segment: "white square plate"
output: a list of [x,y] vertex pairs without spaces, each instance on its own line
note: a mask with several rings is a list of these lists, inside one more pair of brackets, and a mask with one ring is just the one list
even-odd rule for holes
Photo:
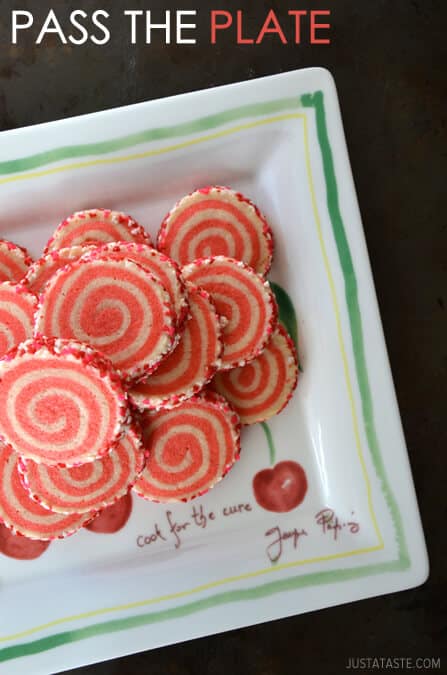
[[[7,673],[48,673],[204,635],[415,586],[425,580],[429,566],[381,326],[346,147],[334,83],[326,70],[309,69],[0,134],[0,235],[26,246],[37,257],[56,224],[65,216],[84,207],[104,206],[132,213],[154,235],[166,211],[181,195],[206,184],[230,185],[251,197],[267,215],[276,236],[276,254],[271,279],[288,292],[298,317],[299,353],[303,370],[297,390],[287,409],[264,428],[260,425],[244,430],[242,459],[226,479],[202,499],[169,509],[175,523],[190,523],[178,539],[168,526],[168,508],[134,499],[133,513],[124,528],[112,536],[84,531],[54,544],[35,561],[18,561],[0,555],[0,667]],[[255,500],[251,481],[259,470],[283,460],[299,462],[306,472],[309,488],[302,505],[286,514],[266,511]],[[192,521],[192,507],[216,514],[204,529]],[[156,523],[165,538],[140,547],[154,531]],[[289,325],[293,328],[294,313],[287,303],[281,307]],[[334,513],[329,523],[318,515],[324,509]],[[229,516],[229,506],[249,505]]]

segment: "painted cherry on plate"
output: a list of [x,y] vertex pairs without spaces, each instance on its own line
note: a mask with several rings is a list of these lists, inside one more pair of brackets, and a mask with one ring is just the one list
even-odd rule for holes
[[128,493],[114,504],[103,509],[97,517],[84,527],[85,529],[97,533],[108,534],[112,534],[117,532],[123,528],[127,522],[132,512],[132,497],[130,493]]
[[[296,508],[304,501],[308,488],[308,482],[304,468],[298,462],[291,460],[285,460],[276,464],[276,450],[272,434],[269,425],[265,422],[261,422],[261,426],[265,434],[269,450],[271,468],[266,468],[258,472],[254,477],[252,482],[253,492],[257,503],[263,508],[272,512],[283,513],[288,512]],[[279,320],[293,341],[298,351],[298,330],[296,314],[292,301],[284,289],[273,282],[271,286],[275,294],[279,309]]]
[[305,497],[308,487],[306,473],[300,464],[292,460],[285,460],[275,464],[276,458],[276,451],[271,430],[266,422],[261,422],[265,434],[269,450],[271,468],[266,468],[260,471],[254,476],[252,484],[254,496],[257,502],[262,508],[273,512],[284,513],[292,510],[301,504]]
[[15,534],[3,524],[0,524],[0,553],[12,558],[19,560],[33,560],[41,556],[50,545],[51,541],[45,541],[31,540],[21,535]]
[[253,489],[255,498],[258,504],[263,508],[269,511],[278,512],[287,512],[292,510],[301,504],[306,494],[308,485],[306,475],[302,466],[296,462],[291,460],[278,462],[274,467],[263,469],[254,476],[253,483]]

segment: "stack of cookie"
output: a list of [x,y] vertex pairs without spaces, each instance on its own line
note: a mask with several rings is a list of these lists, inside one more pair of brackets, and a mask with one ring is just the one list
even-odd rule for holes
[[266,278],[274,251],[271,229],[254,204],[229,188],[210,187],[184,197],[163,220],[155,247],[146,231],[135,220],[122,213],[99,209],[75,213],[59,225],[40,259],[32,262],[26,251],[8,242],[0,242],[0,487],[0,520],[16,533],[38,541],[69,536],[131,490],[147,500],[162,502],[186,501],[209,490],[231,469],[240,454],[240,425],[260,422],[278,413],[290,399],[298,377],[297,358],[293,342],[279,323],[276,301]]

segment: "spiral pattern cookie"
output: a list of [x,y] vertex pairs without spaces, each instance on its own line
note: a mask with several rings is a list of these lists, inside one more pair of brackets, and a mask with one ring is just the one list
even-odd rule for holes
[[84,257],[91,260],[105,257],[119,260],[125,258],[134,261],[152,273],[160,282],[169,294],[176,317],[176,327],[177,331],[181,328],[188,313],[188,298],[178,265],[174,261],[150,246],[144,244],[119,242],[106,244],[92,251],[87,252]]
[[75,213],[62,222],[56,229],[53,235],[49,240],[45,249],[45,254],[55,249],[92,244],[98,245],[113,241],[132,241],[151,245],[150,237],[143,227],[127,214],[106,209],[92,209]]
[[46,541],[59,538],[63,538],[74,533],[94,517],[93,513],[75,514],[63,514],[52,512],[36,502],[31,498],[22,483],[18,467],[18,456],[11,448],[3,447],[0,451],[0,520],[16,534],[20,534],[31,539]]
[[126,494],[144,467],[145,459],[140,437],[133,429],[129,429],[112,452],[104,458],[76,467],[69,468],[51,467],[24,459],[19,460],[19,469],[22,476],[22,481],[32,498],[51,510],[60,513],[86,513],[99,510],[112,504]]
[[220,357],[222,350],[220,319],[206,291],[188,285],[188,291],[190,307],[190,316],[187,321],[178,346],[163,362],[154,374],[142,382],[137,384],[129,390],[129,398],[140,410],[153,409],[172,408],[200,391],[211,379],[220,365]]
[[42,292],[46,284],[55,273],[61,268],[73,262],[78,259],[89,251],[96,248],[95,246],[73,246],[73,247],[58,249],[51,252],[35,261],[28,269],[23,281],[29,291],[38,295]]
[[180,200],[163,221],[158,237],[158,248],[182,265],[188,264],[199,258],[222,255],[240,260],[248,264],[259,274],[266,275],[271,265],[273,250],[273,236],[269,226],[257,207],[249,200],[239,193],[229,188],[216,186],[200,189]]
[[4,240],[0,240],[0,282],[6,281],[17,282],[21,280],[32,262],[32,260],[27,251],[22,247],[16,245],[11,242]]
[[126,395],[118,378],[112,369],[110,362],[98,353],[74,341],[42,339],[25,341],[10,352],[0,363],[0,438],[26,458],[50,465],[63,465],[72,466],[100,458],[112,450],[121,437],[129,415]]
[[218,256],[198,260],[184,267],[182,271],[184,278],[207,291],[216,305],[217,312],[227,320],[223,330],[223,339],[224,347],[222,359],[222,370],[244,365],[257,356],[262,350],[273,332],[277,317],[277,305],[268,283],[244,263],[222,256]]
[[231,403],[239,415],[242,423],[246,425],[264,421],[277,414],[286,406],[290,399],[298,381],[298,364],[296,351],[293,342],[283,327],[279,325],[262,354],[245,366],[228,371],[218,373],[213,381],[213,387]]
[[47,284],[41,297],[35,323],[36,334],[81,341],[104,353],[110,359],[120,375],[128,380],[139,378],[155,369],[159,363],[173,348],[175,337],[175,318],[167,291],[153,275],[136,263],[127,259],[117,260],[102,258],[95,260],[81,259],[58,271]]
[[145,468],[132,489],[139,495],[149,500],[163,503],[187,501],[206,492],[224,477],[239,457],[240,451],[240,431],[239,418],[222,397],[210,394],[202,395],[189,399],[173,410],[151,413],[144,413],[142,422],[144,443],[149,453]]
[[23,285],[9,282],[0,283],[0,358],[4,356],[8,351],[22,342],[32,337],[33,331],[34,315],[37,308],[37,300],[36,296],[26,291]]

